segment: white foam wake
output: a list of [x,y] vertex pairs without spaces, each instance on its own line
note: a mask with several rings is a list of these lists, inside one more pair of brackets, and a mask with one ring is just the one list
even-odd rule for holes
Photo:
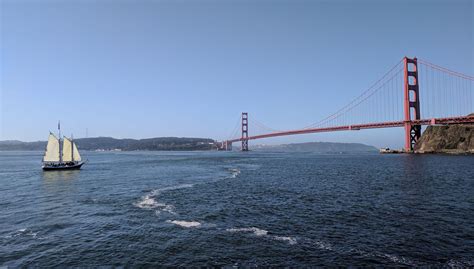
[[143,209],[152,209],[157,207],[158,205],[154,198],[153,199],[150,195],[146,195],[142,197],[141,200],[133,204],[136,206]]
[[254,235],[259,236],[263,236],[268,234],[268,231],[254,227],[251,227],[247,228],[236,228],[226,229],[226,231],[231,232],[252,232]]
[[321,241],[317,240],[315,240],[314,243],[315,244],[317,245],[319,249],[327,250],[331,250],[333,249],[331,244]]
[[415,264],[410,260],[406,258],[390,254],[378,254],[380,255],[375,255],[381,257],[386,258],[395,263],[397,263],[409,265],[414,266]]
[[4,236],[1,236],[0,238],[8,239],[17,237],[21,236],[30,237],[34,239],[38,238],[39,239],[44,239],[44,237],[37,237],[38,233],[36,232],[34,232],[26,228],[22,228],[17,230],[16,231]]
[[287,242],[288,244],[293,245],[297,243],[297,240],[293,237],[283,236],[269,235],[269,231],[261,229],[254,227],[248,227],[246,228],[236,228],[226,229],[226,231],[235,233],[237,232],[252,233],[254,236],[263,237],[269,238],[274,240]]
[[170,221],[172,220],[167,220],[168,223],[170,223],[186,228],[190,228],[197,227],[201,226],[201,223],[196,221],[182,221],[176,220]]
[[377,257],[390,260],[391,262],[412,266],[416,266],[415,262],[407,258],[391,254],[384,253],[376,251],[372,251],[370,252],[358,249],[353,248],[349,250],[352,252],[355,252],[363,256],[368,257]]
[[293,245],[297,243],[297,240],[296,239],[292,237],[280,236],[273,236],[273,237],[275,240],[284,241],[290,244],[291,245]]
[[228,170],[231,172],[231,178],[236,178],[239,174],[240,176],[241,171],[240,170],[236,168],[233,168]]
[[182,184],[173,186],[156,189],[147,194],[142,196],[140,200],[134,203],[135,206],[144,209],[155,209],[155,213],[158,214],[165,212],[172,214],[176,214],[174,211],[174,206],[163,203],[157,202],[156,199],[162,192],[180,189],[185,188],[189,188],[193,186],[193,184]]

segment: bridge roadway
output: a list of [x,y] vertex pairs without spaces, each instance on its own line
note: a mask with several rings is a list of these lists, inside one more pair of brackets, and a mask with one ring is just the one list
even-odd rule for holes
[[[313,128],[294,130],[275,132],[266,134],[251,136],[247,138],[237,138],[226,141],[229,143],[237,142],[244,140],[253,140],[273,137],[293,135],[325,132],[342,131],[356,130],[369,129],[386,128],[399,127],[404,127],[406,122],[404,121],[394,121],[390,122],[372,123],[365,124],[361,124],[338,126],[333,127],[317,128]],[[463,124],[474,124],[474,116],[463,116],[461,117],[440,118],[413,120],[409,121],[410,125],[440,125]]]

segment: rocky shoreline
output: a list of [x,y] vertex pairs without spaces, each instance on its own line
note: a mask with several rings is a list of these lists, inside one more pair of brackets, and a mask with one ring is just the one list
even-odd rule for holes
[[474,154],[474,124],[463,124],[461,125],[437,126],[428,126],[420,138],[415,145],[414,152],[422,154],[431,153],[458,154]]

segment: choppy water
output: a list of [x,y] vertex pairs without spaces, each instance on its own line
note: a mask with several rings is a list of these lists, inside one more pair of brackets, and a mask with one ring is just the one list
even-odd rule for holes
[[375,266],[474,266],[474,158],[469,156],[351,155],[320,155],[310,154],[217,152],[173,153],[156,152],[110,153],[83,153],[90,161],[81,171],[41,172],[40,167],[41,152],[0,152],[0,266],[147,266],[158,265],[181,266],[334,266],[338,265]]

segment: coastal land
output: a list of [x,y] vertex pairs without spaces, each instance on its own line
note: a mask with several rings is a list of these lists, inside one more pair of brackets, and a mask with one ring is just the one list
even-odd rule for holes
[[[118,139],[110,137],[97,137],[93,138],[80,138],[73,140],[81,150],[102,151],[135,151],[139,150],[170,151],[184,151],[207,150],[211,150],[215,148],[215,141],[208,138],[194,138],[172,137],[164,137],[141,139]],[[47,143],[46,141],[25,142],[14,140],[7,141],[0,141],[0,151],[16,151],[39,150],[44,150]]]
[[420,138],[415,145],[414,153],[437,153],[460,154],[474,154],[474,125],[466,124],[459,124],[461,125],[437,126],[428,126]]
[[[80,150],[101,151],[136,151],[140,150],[149,151],[196,151],[217,150],[218,141],[208,138],[164,137],[141,139],[120,139],[109,137],[97,137],[93,138],[80,138],[74,140]],[[427,127],[420,138],[415,145],[414,153],[437,153],[460,154],[474,154],[474,125],[470,124],[448,125],[435,125]],[[359,143],[310,142],[304,143],[297,143],[273,145],[268,145],[260,144],[252,146],[252,151],[291,152],[337,153],[372,153],[379,150],[372,146]],[[25,142],[14,140],[8,140],[6,141],[0,141],[0,151],[25,151],[44,150],[46,146],[47,141]],[[394,150],[394,153],[403,153],[403,150]]]

